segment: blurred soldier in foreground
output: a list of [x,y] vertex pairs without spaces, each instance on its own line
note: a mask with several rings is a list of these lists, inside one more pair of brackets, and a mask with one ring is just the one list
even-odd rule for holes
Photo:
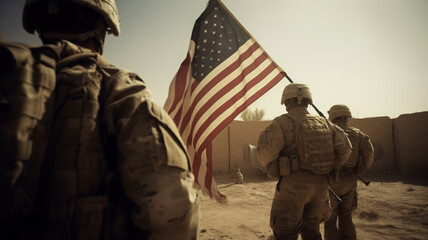
[[[348,135],[353,147],[352,152],[347,162],[340,167],[338,178],[337,182],[331,184],[331,189],[343,200],[339,203],[336,198],[330,196],[333,213],[329,220],[324,223],[325,237],[326,240],[356,240],[356,231],[352,219],[352,211],[357,208],[357,175],[361,174],[363,171],[371,167],[374,157],[374,150],[369,137],[358,129],[348,126],[348,119],[351,118],[351,113],[349,108],[345,105],[335,105],[328,111],[330,120],[342,128]],[[339,223],[337,228],[337,218]]]
[[256,157],[262,167],[266,168],[269,175],[279,177],[271,209],[270,224],[276,239],[287,240],[296,240],[300,232],[304,240],[317,240],[322,239],[319,228],[320,223],[328,219],[331,214],[331,209],[329,205],[328,180],[328,175],[334,168],[343,164],[348,158],[351,152],[351,145],[343,130],[323,118],[309,114],[307,108],[312,102],[312,97],[308,87],[304,84],[294,83],[285,86],[280,104],[284,104],[288,113],[275,118],[271,124],[260,134],[256,151]]
[[[27,75],[17,74],[24,83],[23,92],[31,86],[52,88],[54,92],[40,91],[48,98],[44,115],[34,113],[37,109],[26,106],[25,111],[34,115],[38,125],[31,134],[33,145],[30,158],[12,156],[12,150],[8,150],[7,127],[2,126],[1,141],[2,186],[0,239],[9,239],[197,239],[198,230],[200,198],[193,186],[194,181],[187,153],[176,128],[166,112],[155,104],[146,85],[136,74],[114,66],[101,56],[106,32],[118,36],[120,32],[118,13],[114,0],[27,0],[24,9],[23,24],[26,31],[38,34],[44,45],[38,48],[34,46],[26,48],[24,44],[7,45],[4,49],[18,61],[21,53],[29,52],[23,57],[42,56],[43,62],[37,66],[47,70],[53,66],[53,72],[27,69],[35,74]],[[2,104],[14,101],[13,95],[2,89]],[[21,105],[35,106],[38,101],[23,101]],[[12,104],[1,110],[19,107]],[[41,78],[37,75],[44,75],[52,78]]]

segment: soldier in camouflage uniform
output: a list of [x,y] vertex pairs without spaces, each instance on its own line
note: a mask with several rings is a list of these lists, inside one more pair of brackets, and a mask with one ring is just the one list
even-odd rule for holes
[[349,108],[345,105],[333,105],[329,111],[329,119],[334,123],[341,127],[348,135],[353,147],[349,160],[340,168],[337,182],[331,184],[331,189],[342,199],[341,203],[331,196],[331,201],[333,213],[329,220],[324,223],[325,237],[326,240],[356,240],[356,231],[352,219],[352,211],[357,208],[357,175],[361,173],[365,170],[371,167],[374,157],[374,150],[371,142],[369,136],[365,134],[356,128],[348,126],[348,119],[351,118],[351,113]]
[[257,148],[255,152],[258,162],[270,172],[269,168],[278,169],[279,179],[271,209],[270,224],[276,239],[287,240],[296,240],[300,232],[304,240],[317,240],[322,239],[319,228],[320,223],[328,219],[331,213],[331,209],[329,205],[328,186],[328,174],[336,166],[342,165],[348,158],[351,151],[350,143],[343,130],[339,128],[326,119],[309,114],[307,108],[312,102],[312,97],[308,87],[303,84],[293,83],[285,86],[280,104],[284,104],[288,113],[277,117],[260,135]]
[[[105,34],[112,33],[117,37],[120,32],[118,11],[114,0],[27,0],[24,8],[23,25],[28,32],[38,34],[44,44],[55,50],[57,65],[55,96],[55,109],[49,143],[43,165],[38,196],[32,211],[17,231],[6,238],[68,239],[197,239],[198,232],[200,196],[193,186],[194,178],[191,172],[188,155],[174,124],[166,112],[155,104],[145,83],[134,73],[115,67],[102,57]],[[5,229],[2,225],[1,233],[12,229]]]
[[240,168],[236,168],[236,170],[233,175],[235,185],[236,184],[243,184],[243,175],[240,170]]

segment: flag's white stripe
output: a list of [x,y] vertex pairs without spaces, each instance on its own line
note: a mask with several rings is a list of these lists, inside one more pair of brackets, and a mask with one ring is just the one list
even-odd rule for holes
[[[198,121],[194,128],[199,130],[200,125],[206,121],[214,111],[218,109],[225,102],[232,98],[235,94],[243,89],[243,85],[247,85],[249,81],[253,80],[262,71],[268,66],[272,63],[269,59],[267,59],[250,73],[242,79],[242,84],[239,84],[232,89],[230,89],[227,93],[223,95],[212,105],[210,107],[201,117]],[[195,112],[199,111],[201,109],[197,108]],[[240,70],[239,70],[238,70],[233,73],[240,72]],[[233,80],[233,78],[231,77],[227,79],[229,79]],[[245,95],[250,95],[251,93],[250,92]],[[192,122],[196,119],[192,118]],[[259,82],[255,87],[260,84]],[[195,135],[196,131],[194,131]],[[220,90],[215,90],[218,91]]]
[[[250,73],[244,77],[241,84],[236,85],[234,88],[229,90],[226,94],[222,95],[219,100],[214,103],[216,104],[211,105],[209,109],[205,112],[199,120],[197,125],[195,125],[195,129],[199,129],[201,123],[205,122],[209,116],[209,115],[205,114],[205,113],[209,113],[210,114],[219,108],[225,102],[232,98],[235,94],[243,89],[242,85],[246,85],[252,80],[263,70],[272,62],[268,59],[265,60],[265,61],[256,68]],[[228,79],[233,80],[237,74],[241,72],[240,68],[232,74],[228,76]],[[204,103],[209,100],[208,99],[204,99],[205,100],[200,102]],[[212,90],[216,92],[220,90],[221,89],[219,89]],[[197,111],[201,110],[198,107]],[[222,87],[227,84],[222,84],[223,85]]]
[[[255,43],[254,39],[249,39],[246,43],[241,46],[238,51],[231,56],[223,62],[212,71],[208,74],[206,78],[198,84],[193,93],[193,95],[190,91],[190,90],[185,93],[186,94],[183,98],[182,105],[182,111],[181,120],[182,120],[194,101],[195,98],[201,90],[205,88],[207,84],[209,84],[210,80],[217,75],[231,64],[237,60],[242,52],[245,52],[249,48]],[[188,76],[191,83],[196,80],[192,77],[191,73],[189,73],[190,75]],[[189,87],[191,86],[190,84]]]
[[[199,187],[206,193],[207,192],[211,190],[205,186],[205,181],[207,169],[207,158],[206,151],[204,151],[201,155],[201,162],[198,170],[198,174],[197,178]],[[193,163],[195,155],[195,151],[192,145],[187,145],[187,151],[188,149],[189,158],[191,159],[192,169],[193,167]],[[192,172],[195,173],[195,172],[194,168]]]
[[198,176],[200,185],[204,187],[204,188],[209,191],[212,190],[206,187],[208,186],[205,186],[205,181],[207,169],[207,155],[206,151],[202,151],[204,152],[201,155],[201,163],[199,169]]
[[212,197],[220,199],[220,194],[218,191],[217,185],[214,179],[215,178],[211,178],[211,182],[210,186],[206,186],[205,183],[207,176],[207,162],[208,156],[206,151],[205,149],[201,155],[201,163],[200,168],[198,174],[198,183],[202,191],[206,193],[211,193]]
[[[218,84],[207,92],[198,102],[193,110],[189,123],[185,127],[185,129],[182,135],[185,140],[189,135],[192,128],[191,123],[195,116],[208,100],[210,99],[218,92],[228,83],[233,80],[237,77],[242,73],[242,69],[244,69],[248,66],[253,63],[255,59],[263,53],[263,50],[257,49],[252,56],[245,60],[236,70],[229,74],[225,80],[223,80]],[[186,113],[190,107],[193,103],[194,98],[198,93],[204,89],[200,87],[201,85],[206,86],[209,81],[216,76],[223,70],[236,60],[240,56],[239,52],[232,56],[224,62],[228,62],[224,65],[222,64],[217,67],[218,70],[210,73],[198,86],[195,90],[192,97],[192,101],[188,102],[186,109]],[[234,88],[238,89],[242,89],[242,85],[238,85]],[[254,71],[248,75],[250,77],[254,75]],[[191,99],[186,98],[186,102]],[[181,127],[181,121],[180,123],[179,130]],[[181,115],[184,117],[184,113]],[[197,127],[194,128],[197,129]]]
[[[205,182],[207,170],[207,155],[205,150],[201,155],[201,162],[198,171],[197,182],[201,190],[202,191],[206,194],[210,194],[214,193],[218,190],[208,186],[209,187],[205,186]],[[195,152],[193,148],[194,147],[190,145],[186,146],[188,147],[189,155],[193,162],[195,154]],[[193,173],[195,173],[195,170],[193,170]]]
[[211,187],[211,193],[215,199],[222,199],[222,197],[220,197],[220,193],[219,193],[217,185],[214,179],[215,178],[212,178]]
[[[221,122],[232,114],[238,106],[242,105],[247,99],[265,86],[269,82],[277,76],[280,72],[276,67],[266,78],[253,87],[241,98],[225,111],[221,114],[213,121],[210,124],[197,141],[195,145],[195,150],[197,151],[199,146],[201,145],[206,138]],[[199,126],[206,121],[207,118],[212,115],[217,108],[213,107],[208,110],[208,111],[204,113],[203,117],[198,121],[197,126]],[[222,101],[227,101],[227,99],[222,99]],[[222,103],[217,104],[222,105]],[[193,133],[196,134],[196,131]]]

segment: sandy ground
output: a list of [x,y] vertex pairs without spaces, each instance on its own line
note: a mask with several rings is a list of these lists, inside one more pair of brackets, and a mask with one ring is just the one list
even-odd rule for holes
[[[371,181],[369,187],[358,181],[358,209],[353,213],[353,217],[357,232],[357,238],[361,240],[428,240],[428,180],[411,179],[392,174],[385,174],[373,176],[364,176]],[[237,239],[250,240],[255,239],[273,239],[269,223],[270,208],[274,194],[275,181],[262,177],[249,177],[244,175],[244,184],[233,184],[233,179],[228,175],[217,175],[215,179],[219,186],[220,192],[228,197],[228,204],[220,204],[205,195],[202,200],[201,227],[200,240]],[[323,224],[320,231],[323,232]]]

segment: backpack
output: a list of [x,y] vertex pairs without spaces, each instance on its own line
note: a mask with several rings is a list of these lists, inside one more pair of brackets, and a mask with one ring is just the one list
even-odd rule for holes
[[354,168],[356,167],[359,160],[359,148],[360,132],[357,128],[349,127],[345,129],[344,130],[347,134],[350,141],[352,145],[352,151],[350,156],[346,162],[340,167],[343,168]]
[[[71,220],[76,228],[73,238],[82,238],[95,239],[99,237],[102,219],[100,212],[104,211],[108,201],[107,190],[95,190],[93,186],[101,186],[113,184],[113,171],[109,171],[103,155],[97,122],[99,108],[98,99],[101,89],[101,81],[103,77],[98,68],[99,55],[89,50],[65,56],[60,56],[64,48],[68,50],[77,48],[73,44],[64,41],[56,45],[45,45],[37,47],[19,43],[0,43],[0,168],[0,196],[0,237],[22,235],[23,229],[29,229],[24,224],[36,229],[44,224],[61,223]],[[33,219],[39,219],[41,215],[47,221],[31,222],[31,217],[38,215]],[[55,192],[57,197],[51,197],[50,192]],[[53,238],[65,238],[54,234]],[[88,197],[79,198],[79,194]],[[62,229],[56,229],[60,232],[66,232]],[[98,196],[92,196],[97,191]],[[89,223],[88,216],[92,219]]]
[[[0,195],[2,195],[0,202],[1,225],[5,222],[12,224],[16,218],[20,218],[26,215],[31,211],[37,193],[40,172],[49,137],[49,128],[52,118],[51,114],[53,107],[53,91],[55,87],[55,76],[56,54],[48,47],[35,47],[20,43],[10,43],[0,42],[0,153]],[[37,147],[33,146],[35,141],[40,142]]]
[[297,151],[300,167],[300,168],[309,170],[316,174],[326,174],[333,170],[335,166],[335,161],[334,146],[331,132],[325,120],[309,114],[301,116],[297,116],[289,114],[284,114],[295,122],[295,144]]

